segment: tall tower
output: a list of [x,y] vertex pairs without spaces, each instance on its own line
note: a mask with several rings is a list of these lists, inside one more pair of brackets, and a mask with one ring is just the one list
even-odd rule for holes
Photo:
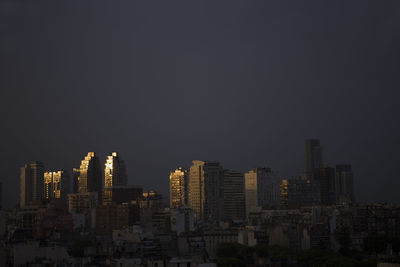
[[271,170],[270,168],[260,167],[261,168],[256,168],[245,173],[245,184],[246,214],[247,214],[256,207],[268,207],[275,206],[279,205],[280,201],[280,182],[281,182]]
[[310,173],[311,173],[317,168],[322,168],[323,166],[323,150],[321,146],[320,145],[320,140],[318,139],[309,139],[305,141],[306,157],[306,171]]
[[44,198],[47,199],[57,199],[66,200],[70,189],[69,182],[70,184],[69,176],[67,172],[63,170],[58,170],[60,171],[53,171],[45,172],[44,175]]
[[124,189],[122,188],[127,186],[127,178],[125,165],[123,161],[116,152],[112,152],[107,158],[105,163],[104,176],[104,186],[102,198],[103,205],[108,204],[115,202],[117,192],[123,192],[120,190],[129,190],[126,188]]
[[196,213],[197,219],[207,221],[220,220],[223,204],[223,196],[221,188],[223,183],[222,178],[222,167],[219,162],[203,161],[196,160],[192,162],[189,173],[189,205]]
[[20,179],[20,206],[23,207],[32,203],[32,202],[39,201],[43,199],[44,187],[44,167],[43,163],[35,161],[37,162],[31,162],[27,164],[21,168]]
[[171,208],[175,208],[187,205],[188,191],[187,192],[188,186],[188,174],[186,170],[181,168],[179,168],[175,170],[170,172],[170,206]]
[[336,165],[336,177],[335,181],[336,183],[337,203],[342,204],[340,203],[349,202],[355,202],[354,185],[353,175],[352,168],[350,164],[344,164],[340,165]]
[[101,193],[103,181],[102,183],[102,173],[100,167],[99,161],[94,152],[89,152],[85,158],[81,162],[79,173],[79,178],[78,189],[79,193],[94,192]]
[[104,177],[104,187],[107,188],[114,186],[126,186],[127,184],[127,178],[125,165],[123,161],[116,152],[112,152],[107,158],[105,164]]
[[224,170],[223,173],[223,220],[241,220],[245,219],[245,194],[244,177],[242,173],[236,171],[228,170]]
[[314,169],[314,179],[319,182],[317,183],[319,184],[321,204],[324,205],[332,205],[336,204],[336,196],[335,175],[335,169],[330,167],[324,167],[322,168],[318,168]]

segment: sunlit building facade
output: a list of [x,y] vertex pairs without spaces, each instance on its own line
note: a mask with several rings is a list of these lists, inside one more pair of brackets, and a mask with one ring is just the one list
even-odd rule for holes
[[221,218],[223,206],[223,196],[221,188],[223,186],[222,167],[219,162],[209,161],[202,161],[196,160],[192,162],[189,173],[189,206],[196,212],[197,220],[211,221],[220,220]]
[[187,170],[180,168],[170,172],[170,207],[173,208],[181,207],[187,205],[187,201],[188,193],[187,189],[188,187],[188,175]]
[[78,189],[79,193],[94,192],[101,193],[102,189],[102,172],[100,166],[99,161],[94,152],[89,152],[85,158],[81,162],[79,172],[79,176]]
[[49,200],[54,199],[58,199],[65,200],[67,199],[67,195],[69,192],[69,176],[67,172],[63,170],[58,170],[60,171],[49,171],[44,173],[44,198]]
[[20,171],[20,206],[23,207],[32,203],[43,200],[44,188],[44,164],[36,161],[37,162],[31,162],[22,167]]
[[107,158],[105,163],[104,178],[104,187],[106,188],[114,186],[126,186],[127,184],[127,180],[126,169],[125,165],[123,161],[116,152],[112,152]]

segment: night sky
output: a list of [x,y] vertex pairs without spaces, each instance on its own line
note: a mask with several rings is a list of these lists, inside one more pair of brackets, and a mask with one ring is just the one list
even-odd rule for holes
[[108,152],[117,151],[126,162],[129,182],[168,195],[169,171],[179,166],[188,167],[192,160],[219,160],[225,168],[244,171],[266,164],[285,178],[299,175],[305,168],[305,138],[320,138],[326,164],[352,163],[354,172],[357,199],[363,201],[391,201],[399,203],[400,155],[400,1],[105,1],[36,1],[0,0],[0,108],[1,130],[0,153],[0,179],[3,183],[3,202],[9,208],[19,200],[19,168],[29,161],[39,160],[44,162],[46,169],[66,169],[71,173],[88,151],[96,151],[103,163]]

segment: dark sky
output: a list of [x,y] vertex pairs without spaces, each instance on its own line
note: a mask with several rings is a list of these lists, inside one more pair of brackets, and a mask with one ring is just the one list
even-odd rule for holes
[[398,191],[400,183],[400,104],[400,1],[106,1],[36,1],[0,0],[0,108],[1,128],[0,157],[5,205],[14,205],[19,195],[19,167],[31,160],[43,160],[47,169],[71,169],[79,166],[80,161],[88,151],[96,151],[103,162],[107,153],[118,150],[126,163],[130,182],[167,193],[169,171],[179,166],[187,167],[193,159],[218,160],[227,168],[245,171],[260,165],[270,166],[284,177],[296,176],[305,169],[304,139],[321,138],[327,164],[352,163],[355,174],[357,199],[364,201],[400,201]]

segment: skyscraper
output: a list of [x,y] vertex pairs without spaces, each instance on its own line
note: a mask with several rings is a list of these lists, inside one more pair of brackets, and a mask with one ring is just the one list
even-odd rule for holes
[[245,206],[244,177],[242,173],[236,171],[228,170],[223,170],[223,212],[222,216],[224,220],[240,220],[245,218]]
[[116,152],[112,152],[107,158],[105,163],[104,178],[104,187],[106,188],[114,186],[126,186],[127,184],[127,180],[126,169],[125,165],[123,161]]
[[312,173],[315,168],[322,168],[323,166],[323,150],[321,146],[320,145],[320,140],[318,139],[310,139],[305,141],[306,155],[306,171]]
[[70,188],[69,183],[70,183],[69,176],[67,172],[63,170],[58,170],[60,171],[53,171],[45,172],[44,175],[44,198],[49,200],[52,199],[61,199],[66,201],[67,199],[67,194],[71,192],[69,192]]
[[175,208],[187,205],[188,191],[188,174],[186,170],[181,168],[179,168],[175,170],[170,172],[170,206],[171,208]]
[[335,175],[335,169],[330,167],[324,167],[322,168],[318,168],[314,169],[314,178],[319,184],[320,191],[321,197],[321,204],[324,205],[334,205],[336,202],[336,196]]
[[220,220],[222,212],[223,201],[222,197],[223,197],[221,188],[222,184],[222,167],[219,162],[194,160],[192,163],[189,173],[189,205],[196,213],[197,219],[207,221]]
[[115,198],[115,194],[118,194],[118,190],[116,190],[117,186],[121,190],[128,190],[128,188],[123,188],[127,186],[127,180],[126,169],[125,165],[123,161],[116,152],[112,152],[106,159],[104,173],[104,187],[102,196],[102,200],[103,204],[109,204],[114,202]]
[[280,199],[280,180],[273,173],[270,168],[256,168],[245,173],[245,184],[246,214],[256,207],[267,207],[279,205]]
[[20,206],[23,207],[32,203],[32,202],[39,201],[43,199],[44,187],[44,167],[43,163],[35,161],[37,162],[31,162],[27,164],[21,168],[20,179]]
[[336,165],[336,183],[337,203],[340,204],[346,202],[355,202],[354,185],[353,175],[352,168],[350,164],[343,164],[341,165]]
[[78,187],[79,193],[94,192],[101,193],[102,189],[102,172],[100,166],[99,161],[94,152],[89,152],[87,156],[81,161],[79,172],[79,182]]

